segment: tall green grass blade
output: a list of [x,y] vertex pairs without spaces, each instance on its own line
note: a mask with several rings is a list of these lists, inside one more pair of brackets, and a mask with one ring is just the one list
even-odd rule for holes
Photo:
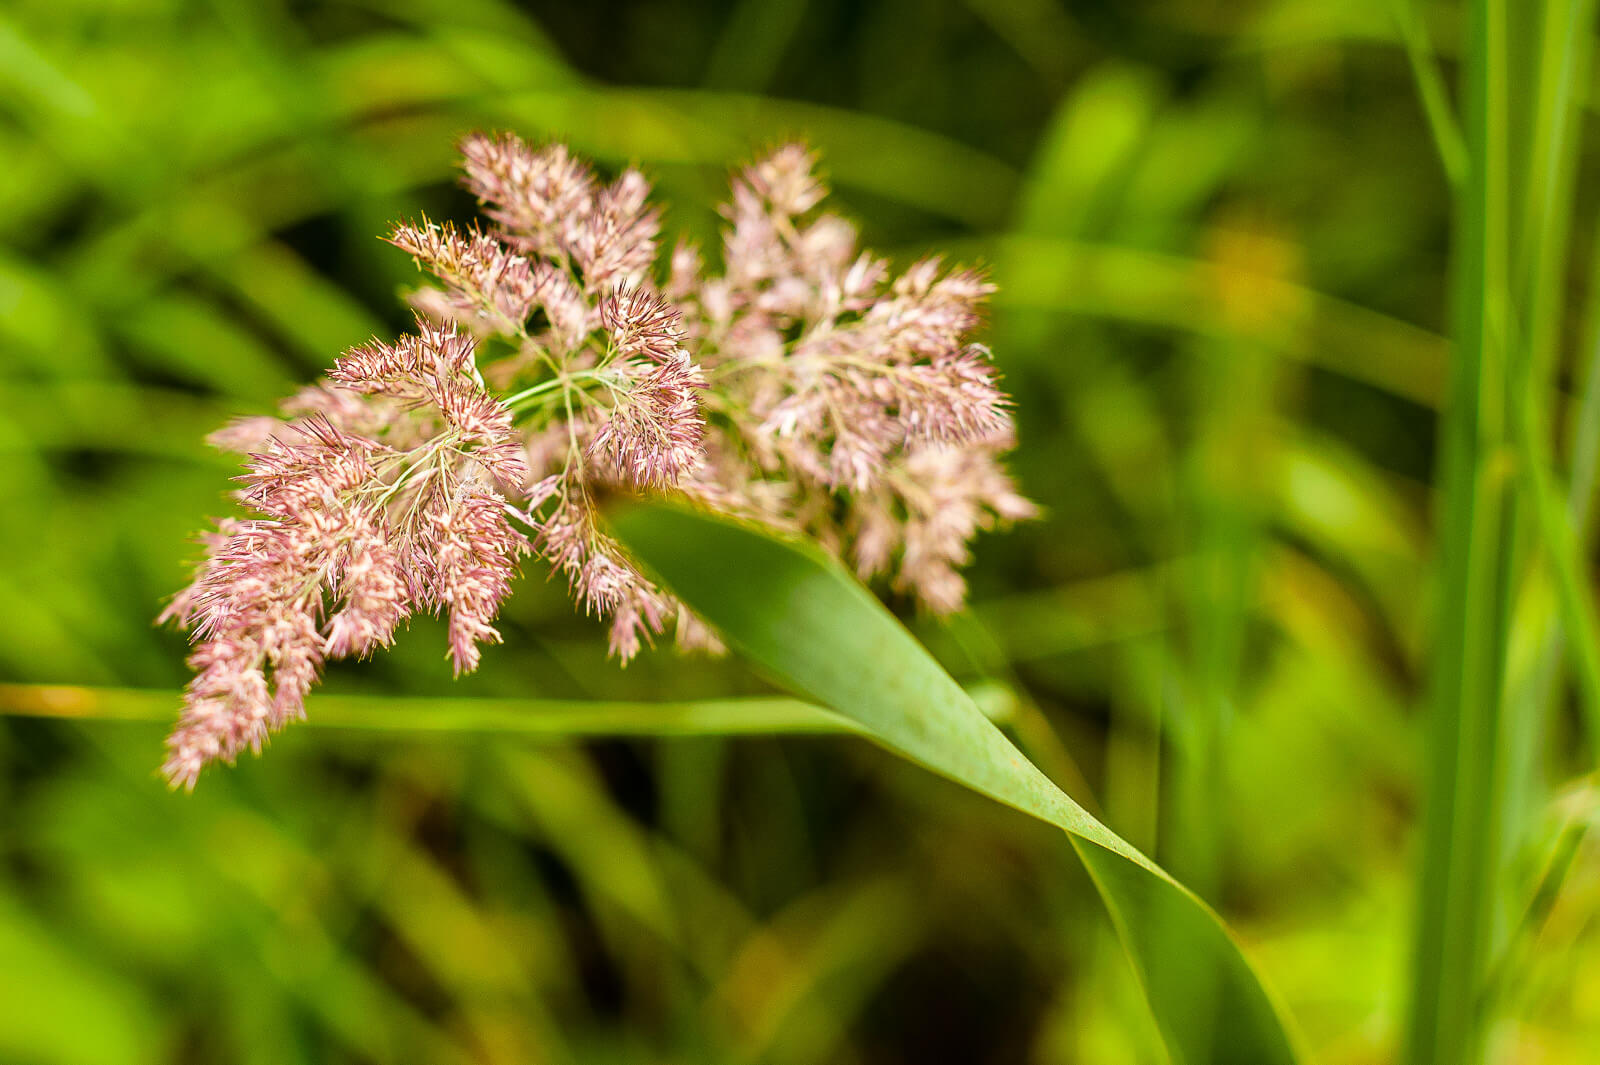
[[[1547,791],[1548,737],[1555,731],[1566,688],[1563,664],[1571,667],[1591,758],[1600,745],[1600,639],[1585,563],[1588,481],[1594,476],[1584,419],[1593,415],[1586,402],[1576,410],[1571,490],[1562,492],[1552,456],[1554,380],[1564,330],[1574,183],[1581,144],[1580,116],[1592,58],[1595,0],[1547,0],[1516,11],[1523,19],[1515,26],[1521,81],[1512,81],[1512,107],[1526,102],[1529,112],[1513,117],[1512,131],[1527,130],[1528,143],[1512,145],[1512,159],[1523,161],[1520,188],[1513,186],[1522,213],[1512,260],[1517,315],[1511,371],[1511,427],[1521,491],[1519,503],[1528,531],[1524,563],[1527,573],[1514,631],[1539,635],[1536,655],[1509,678],[1505,726],[1507,756],[1504,851],[1512,860],[1536,846],[1540,836],[1535,816]],[[1489,1007],[1514,1005],[1514,977],[1528,960],[1515,957],[1525,934],[1497,937],[1496,975],[1485,997]],[[1532,895],[1523,912],[1538,909],[1546,884],[1536,881],[1518,886]],[[1500,926],[1510,926],[1514,914],[1502,910]],[[1552,612],[1547,588],[1553,583],[1556,609]]]
[[[875,742],[941,775],[1065,830],[1100,889],[1175,1062],[1297,1062],[1300,1056],[1277,1005],[1219,919],[1203,902],[1064,794],[1018,752],[951,678],[866,589],[815,549],[770,537],[729,521],[658,505],[641,505],[618,514],[614,527],[623,541],[682,598],[715,625],[734,649],[786,685],[857,723]],[[1186,992],[1200,982],[1216,990],[1209,1002],[1196,1002]]]
[[1568,514],[1581,544],[1587,545],[1593,531],[1594,504],[1600,483],[1600,245],[1597,246],[1590,270],[1590,289],[1585,310],[1584,335],[1581,370],[1577,371],[1581,379],[1577,404],[1567,432],[1569,477],[1567,500]]
[[[1534,739],[1542,737],[1554,697],[1562,690],[1558,672],[1564,648],[1574,667],[1591,746],[1600,744],[1600,661],[1593,606],[1583,582],[1581,512],[1571,495],[1562,500],[1554,475],[1547,410],[1563,324],[1574,177],[1578,163],[1580,90],[1587,85],[1592,53],[1595,0],[1549,0],[1531,12],[1541,17],[1528,20],[1528,90],[1518,95],[1532,100],[1528,150],[1514,153],[1528,158],[1521,196],[1522,222],[1514,258],[1519,334],[1526,346],[1512,363],[1516,397],[1511,422],[1526,502],[1539,543],[1549,562],[1558,595],[1561,625],[1546,635],[1538,663],[1524,685],[1528,697],[1518,703]],[[1580,449],[1571,458],[1574,477],[1593,477]],[[1534,787],[1523,786],[1525,810],[1536,804]],[[1537,768],[1519,769],[1521,777],[1535,777]],[[1519,619],[1533,629],[1537,619]],[[1534,761],[1539,753],[1534,749],[1524,761]]]
[[1509,285],[1507,11],[1504,0],[1477,0],[1471,6],[1463,90],[1463,127],[1468,153],[1468,169],[1456,205],[1452,308],[1455,342],[1442,430],[1440,593],[1432,663],[1426,803],[1406,1061],[1419,1065],[1453,1065],[1481,1060],[1486,1033],[1481,998],[1492,944],[1505,798],[1501,713],[1514,569],[1509,533],[1512,474],[1504,460],[1510,327]]
[[[1584,572],[1582,555],[1567,510],[1542,456],[1533,427],[1519,428],[1517,441],[1522,458],[1519,466],[1538,533],[1551,558],[1562,624],[1571,637],[1568,648],[1577,677],[1580,706],[1591,750],[1600,755],[1600,626]],[[1533,422],[1537,417],[1530,410],[1522,415],[1521,422]],[[1551,651],[1560,649],[1557,642]]]

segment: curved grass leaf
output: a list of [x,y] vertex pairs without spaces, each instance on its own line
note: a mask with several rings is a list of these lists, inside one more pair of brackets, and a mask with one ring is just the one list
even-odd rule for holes
[[1005,738],[960,687],[873,596],[839,566],[809,545],[786,542],[732,522],[659,504],[641,504],[615,515],[617,535],[665,584],[717,627],[730,646],[783,684],[860,725],[876,743],[952,780],[1065,830],[1093,878],[1123,941],[1175,1063],[1294,1063],[1301,1058],[1280,1009],[1217,916],[1198,898],[1064,794]]

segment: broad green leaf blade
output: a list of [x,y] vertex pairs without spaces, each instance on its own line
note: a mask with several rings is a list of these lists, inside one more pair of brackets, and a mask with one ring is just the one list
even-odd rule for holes
[[955,682],[879,602],[840,566],[809,545],[783,541],[730,521],[655,503],[626,508],[613,519],[617,536],[678,595],[716,627],[731,647],[791,689],[862,725],[874,741],[943,776],[1067,831],[1098,886],[1146,991],[1148,1001],[1175,1063],[1297,1063],[1299,1052],[1277,1005],[1218,918],[1205,904],[1059,790],[1008,741]]

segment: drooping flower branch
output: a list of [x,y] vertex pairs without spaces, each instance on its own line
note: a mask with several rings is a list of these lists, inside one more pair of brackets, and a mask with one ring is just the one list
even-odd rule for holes
[[511,135],[476,135],[463,141],[464,183],[481,201],[490,228],[462,229],[425,220],[397,225],[387,238],[437,280],[412,294],[418,329],[392,343],[374,339],[339,356],[326,378],[284,401],[281,418],[243,418],[213,435],[213,443],[248,455],[238,497],[249,516],[220,521],[193,582],[163,612],[193,630],[192,679],[164,770],[171,783],[192,787],[205,764],[261,748],[270,732],[297,718],[324,662],[388,646],[400,622],[419,610],[448,615],[449,653],[458,674],[475,669],[522,556],[532,553],[565,577],[585,610],[609,618],[611,651],[624,661],[672,625],[683,646],[718,647],[714,633],[640,573],[598,518],[596,493],[618,489],[679,493],[703,504],[813,536],[869,577],[881,575],[934,611],[958,610],[966,593],[960,571],[977,530],[1033,514],[999,463],[1012,444],[1011,415],[985,348],[969,340],[992,286],[979,274],[923,260],[892,280],[887,262],[858,250],[852,225],[818,208],[826,195],[810,152],[788,145],[747,168],[734,180],[720,274],[708,273],[695,249],[680,244],[655,287],[659,214],[648,202],[649,183],[634,169],[607,185],[558,143],[536,148]]

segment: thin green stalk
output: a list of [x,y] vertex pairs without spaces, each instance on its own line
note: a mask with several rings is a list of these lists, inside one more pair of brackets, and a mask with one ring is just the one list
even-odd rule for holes
[[1581,545],[1589,544],[1593,531],[1594,505],[1600,480],[1600,242],[1597,243],[1590,269],[1590,285],[1585,330],[1583,381],[1575,413],[1568,431],[1569,477],[1567,504],[1568,514]]
[[[1182,641],[1168,658],[1175,698],[1168,704],[1165,724],[1172,756],[1160,785],[1166,796],[1162,856],[1191,889],[1208,900],[1220,896],[1225,880],[1227,784],[1226,761],[1242,677],[1262,530],[1249,501],[1259,496],[1263,470],[1270,462],[1271,442],[1262,436],[1272,406],[1275,362],[1263,347],[1239,342],[1225,348],[1209,344],[1193,365],[1193,395],[1199,423],[1193,459],[1185,465],[1180,493],[1194,553],[1172,592],[1181,597],[1186,623]],[[1200,1045],[1226,1040],[1226,1032],[1212,1029],[1219,986],[1214,973],[1197,966],[1185,971],[1182,991],[1192,1004],[1189,1038]],[[1183,944],[1174,940],[1166,949],[1181,954]]]
[[[1572,210],[1572,186],[1577,165],[1579,88],[1586,85],[1592,46],[1591,28],[1596,0],[1548,0],[1542,6],[1533,53],[1533,93],[1528,98],[1532,114],[1520,123],[1532,131],[1526,150],[1528,165],[1523,185],[1520,236],[1513,263],[1518,305],[1526,332],[1528,381],[1534,387],[1545,386],[1554,361],[1562,324],[1565,290],[1564,279]],[[1525,11],[1537,10],[1529,3]]]
[[534,399],[553,393],[557,389],[569,388],[572,383],[588,380],[597,380],[615,389],[606,372],[605,367],[574,371],[560,371],[556,377],[541,382],[504,398],[503,403],[508,407],[515,409]]
[[[1574,435],[1572,490],[1563,497],[1553,465],[1550,408],[1565,311],[1565,281],[1578,146],[1579,88],[1587,83],[1595,0],[1549,0],[1519,5],[1479,0],[1473,6],[1463,85],[1468,172],[1457,202],[1454,304],[1456,351],[1444,428],[1442,607],[1434,662],[1428,805],[1408,1059],[1419,1062],[1481,1061],[1486,1027],[1510,978],[1505,942],[1517,916],[1507,870],[1527,840],[1531,812],[1539,806],[1545,750],[1565,656],[1574,669],[1587,732],[1595,743],[1600,732],[1600,633],[1582,564],[1591,479],[1600,445],[1600,397],[1592,380]],[[1535,656],[1513,675],[1507,674],[1511,632],[1543,633]],[[1542,581],[1552,581],[1560,616],[1551,619]]]
[[[1527,159],[1514,279],[1524,339],[1513,362],[1512,434],[1517,453],[1527,543],[1518,554],[1525,579],[1517,630],[1542,634],[1536,656],[1508,685],[1506,719],[1508,814],[1502,831],[1508,860],[1527,849],[1545,793],[1546,749],[1565,686],[1562,665],[1569,661],[1576,675],[1578,700],[1591,750],[1600,749],[1600,649],[1594,608],[1584,577],[1588,493],[1578,489],[1593,477],[1593,451],[1600,439],[1577,439],[1571,451],[1573,490],[1562,496],[1552,453],[1552,401],[1566,306],[1566,275],[1579,147],[1580,89],[1587,84],[1592,55],[1595,0],[1549,0],[1528,9],[1539,18],[1528,26],[1525,97],[1532,112],[1517,124],[1529,131],[1529,140],[1513,157]],[[1554,585],[1559,616],[1552,618],[1544,591],[1546,574]]]
[[[517,698],[360,696],[319,693],[311,699],[305,726],[391,733],[507,734],[555,738],[602,735],[728,735],[733,734],[853,731],[852,723],[829,711],[797,699],[774,697],[731,698],[674,702],[555,700]],[[99,722],[171,722],[175,717],[182,698],[176,691],[98,687],[0,684],[0,716],[25,716]]]
[[[1572,205],[1572,182],[1577,160],[1577,122],[1582,103],[1576,89],[1587,84],[1592,59],[1595,0],[1570,0],[1547,11],[1543,39],[1546,73],[1541,79],[1541,94],[1559,114],[1545,129],[1544,165],[1535,171],[1534,192],[1545,191],[1543,211],[1538,195],[1530,195],[1529,221],[1545,250],[1530,281],[1529,293],[1548,313],[1534,315],[1533,353],[1536,360],[1524,402],[1530,419],[1527,462],[1540,474],[1550,464],[1541,449],[1548,428],[1536,422],[1540,407],[1535,389],[1546,389],[1560,328],[1562,277]],[[1600,461],[1600,258],[1598,254],[1591,273],[1589,302],[1586,311],[1587,358],[1582,390],[1569,435],[1569,479],[1564,508],[1550,497],[1558,490],[1547,474],[1531,487],[1543,497],[1538,503],[1547,545],[1553,557],[1566,629],[1576,636],[1575,657],[1581,681],[1590,745],[1600,749],[1600,657],[1594,642],[1594,611],[1583,578],[1582,562],[1591,536],[1597,465]],[[1559,689],[1556,673],[1564,642],[1558,629],[1542,649],[1538,712],[1545,719]]]
[[1463,182],[1467,166],[1467,150],[1461,130],[1452,110],[1444,80],[1439,71],[1425,25],[1413,0],[1391,0],[1391,6],[1404,46],[1427,122],[1447,178],[1452,187],[1459,187]]
[[1515,418],[1519,465],[1539,535],[1553,567],[1563,628],[1573,636],[1569,646],[1578,681],[1579,703],[1594,758],[1600,761],[1600,626],[1584,575],[1582,558],[1571,520],[1539,447],[1539,420],[1534,409],[1537,400],[1527,393],[1522,397],[1520,417]]
[[1506,0],[1472,0],[1463,81],[1463,126],[1468,164],[1456,205],[1452,303],[1455,348],[1442,427],[1440,597],[1432,658],[1426,802],[1422,862],[1406,1060],[1416,1065],[1460,1065],[1481,1060],[1486,1029],[1479,1005],[1491,948],[1498,869],[1503,767],[1497,757],[1513,571],[1505,544],[1510,501],[1504,452],[1509,281],[1507,26]]
[[[556,739],[601,736],[704,736],[860,732],[850,720],[813,703],[788,697],[758,696],[679,701],[584,700],[517,698],[318,694],[312,697],[304,727],[406,734],[497,734]],[[178,691],[61,685],[0,684],[0,716],[36,717],[87,722],[168,723],[175,719],[182,699]],[[968,688],[967,693],[988,717],[1004,716],[1016,702],[1013,691],[987,681]]]

